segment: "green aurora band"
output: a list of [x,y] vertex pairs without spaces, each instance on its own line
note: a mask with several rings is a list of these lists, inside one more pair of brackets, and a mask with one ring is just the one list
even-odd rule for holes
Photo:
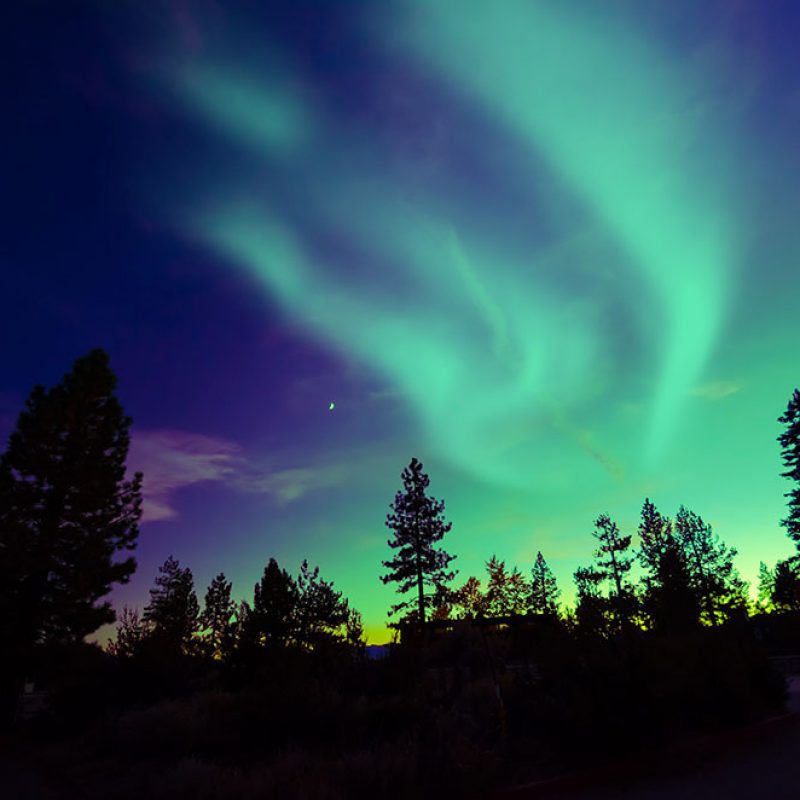
[[400,34],[404,45],[461,90],[469,93],[528,142],[532,152],[543,154],[565,185],[579,196],[622,246],[628,262],[661,310],[654,320],[662,364],[654,399],[650,445],[660,449],[672,429],[680,404],[702,369],[718,329],[728,275],[735,261],[737,224],[721,191],[731,181],[702,167],[726,139],[721,120],[710,119],[702,89],[711,86],[710,79],[667,59],[656,47],[619,23],[596,14],[570,14],[568,5],[519,1],[489,4],[475,0],[453,3],[431,3],[416,1],[408,27]]
[[[231,187],[229,197],[190,218],[191,232],[258,277],[289,315],[327,344],[361,360],[409,399],[435,451],[463,469],[499,485],[525,488],[541,464],[537,443],[544,428],[565,434],[618,475],[614,461],[596,451],[586,430],[569,422],[613,380],[607,362],[632,357],[629,343],[614,341],[624,329],[657,353],[644,390],[651,393],[650,429],[641,455],[657,455],[675,427],[679,410],[714,345],[733,257],[736,224],[718,188],[731,182],[698,165],[719,144],[698,93],[703,80],[677,67],[627,28],[527,3],[486,4],[466,0],[456,5],[419,3],[394,31],[387,48],[419,63],[501,122],[528,149],[532,184],[536,160],[544,158],[563,192],[585,205],[584,233],[572,243],[564,220],[559,241],[499,242],[491,230],[470,224],[450,192],[411,182],[395,169],[377,179],[366,136],[339,129],[301,92],[287,93],[278,75],[272,83],[203,62],[176,71],[173,81],[187,104],[293,183],[308,214],[357,248],[364,267],[344,281],[332,258],[309,243],[272,197]],[[581,285],[582,271],[606,270],[613,259],[616,292],[628,318],[608,323],[609,308]],[[551,279],[559,271],[575,277],[568,287]]]

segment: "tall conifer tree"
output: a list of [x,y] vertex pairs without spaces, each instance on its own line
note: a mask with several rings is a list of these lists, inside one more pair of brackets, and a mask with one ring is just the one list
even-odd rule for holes
[[443,587],[455,577],[456,572],[448,567],[455,557],[435,546],[452,527],[444,518],[444,502],[428,496],[426,490],[430,482],[421,462],[414,457],[402,473],[404,491],[397,491],[385,524],[393,531],[393,537],[386,542],[390,548],[397,551],[394,557],[382,563],[389,571],[380,578],[384,584],[398,583],[397,591],[402,595],[414,590],[415,599],[402,602],[392,607],[390,614],[400,611],[411,611],[421,625],[425,623],[426,611],[441,594]]
[[600,545],[595,552],[596,571],[610,584],[609,609],[617,625],[629,623],[633,615],[635,598],[628,576],[632,566],[632,555],[631,550],[632,536],[622,535],[616,523],[611,520],[609,516],[604,514],[597,518],[593,535]]
[[333,583],[323,580],[319,574],[319,567],[310,568],[306,560],[303,560],[296,584],[298,593],[296,614],[297,624],[297,638],[300,644],[312,649],[323,643],[346,635],[345,627],[348,621],[349,605],[342,593],[334,588]]
[[701,517],[681,506],[675,518],[675,531],[684,553],[690,581],[699,603],[703,621],[708,624],[716,625],[735,614],[744,612],[747,606],[746,587],[734,565],[733,560],[737,553],[736,549],[727,547]]
[[643,579],[644,589],[642,601],[645,613],[652,627],[659,631],[670,632],[690,629],[698,624],[700,613],[698,597],[691,580],[686,554],[673,529],[672,522],[660,514],[650,500],[646,499],[643,505],[639,529],[640,543],[638,557],[644,571]]
[[170,555],[159,569],[154,588],[150,590],[150,601],[144,609],[143,620],[151,625],[155,639],[161,645],[171,650],[187,652],[191,649],[192,642],[199,625],[199,605],[194,586],[193,575],[189,568],[181,568],[179,561]]
[[0,459],[0,639],[8,652],[23,652],[37,643],[78,642],[104,624],[116,619],[110,602],[103,600],[115,583],[126,583],[135,569],[135,560],[129,554],[136,546],[141,508],[142,474],[126,477],[130,421],[115,394],[116,380],[105,352],[97,348],[78,360],[60,382],[50,389],[35,386]]
[[487,612],[487,602],[485,594],[482,592],[480,580],[471,575],[464,584],[458,589],[453,592],[453,605],[459,609],[459,617],[466,619],[473,619],[486,616]]
[[286,570],[279,567],[276,559],[270,558],[261,578],[254,588],[253,607],[246,613],[244,622],[245,636],[252,644],[275,645],[283,646],[296,639],[297,631],[297,616],[299,597],[299,589],[296,581]]
[[672,526],[670,520],[662,516],[647,497],[644,502],[641,514],[641,521],[638,529],[640,540],[640,545],[638,556],[648,578],[658,572],[661,558],[672,543]]
[[225,575],[221,572],[212,581],[207,590],[204,601],[204,606],[200,619],[204,648],[212,658],[221,658],[229,647],[231,640],[232,621],[236,610],[236,605],[231,597],[232,583],[226,579]]
[[558,617],[558,603],[560,595],[556,580],[546,562],[540,550],[532,569],[531,591],[529,597],[529,606],[532,613],[553,617]]
[[522,615],[527,612],[530,593],[530,585],[520,570],[515,565],[508,577],[508,590],[510,602],[510,613],[514,615]]
[[510,576],[507,571],[505,561],[500,560],[493,554],[486,564],[488,576],[487,581],[486,600],[487,612],[490,617],[499,617],[506,616],[512,613],[513,604],[512,593],[512,588],[510,584]]

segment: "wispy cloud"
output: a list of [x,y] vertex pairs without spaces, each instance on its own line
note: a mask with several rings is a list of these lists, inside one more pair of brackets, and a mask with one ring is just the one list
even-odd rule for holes
[[143,522],[174,519],[177,515],[176,494],[182,489],[202,483],[217,483],[236,491],[271,495],[280,505],[299,499],[311,491],[334,485],[342,479],[342,470],[334,466],[320,466],[271,469],[245,454],[243,447],[232,440],[179,430],[134,431],[128,461],[131,471],[140,470],[144,473],[144,499]]
[[695,396],[711,400],[719,400],[741,391],[743,385],[734,381],[716,381],[703,384],[692,389],[691,394]]
[[130,469],[144,472],[144,504],[143,521],[165,520],[178,516],[173,504],[173,497],[176,492],[189,486],[205,482],[225,482],[231,480],[237,473],[243,460],[241,447],[233,442],[200,434],[174,430],[135,431],[132,439],[128,462]]
[[294,468],[261,473],[241,474],[235,479],[234,486],[242,491],[271,494],[281,505],[298,499],[312,491],[336,485],[341,482],[344,473],[341,468],[334,466],[324,466],[313,468]]
[[553,412],[553,426],[567,435],[592,458],[596,461],[619,483],[624,482],[624,469],[615,458],[598,446],[591,431],[577,426],[570,421],[563,409],[555,408]]
[[403,392],[397,388],[386,388],[373,390],[368,392],[368,399],[371,401],[393,400],[404,396]]
[[624,480],[624,469],[613,457],[606,453],[595,444],[591,432],[584,430],[576,429],[573,434],[576,442],[583,450],[603,467],[617,482],[622,483]]

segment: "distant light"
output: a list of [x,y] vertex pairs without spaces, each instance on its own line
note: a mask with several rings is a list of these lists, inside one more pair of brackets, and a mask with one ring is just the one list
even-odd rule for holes
[[333,411],[335,408],[335,404],[334,402],[330,402],[329,407],[329,411]]

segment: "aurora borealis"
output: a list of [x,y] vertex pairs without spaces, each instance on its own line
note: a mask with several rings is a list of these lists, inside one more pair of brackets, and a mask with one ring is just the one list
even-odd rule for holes
[[[410,457],[421,458],[454,526],[447,539],[463,581],[494,553],[527,571],[541,548],[569,598],[572,571],[590,555],[592,520],[603,512],[631,531],[645,495],[671,516],[682,502],[699,513],[740,553],[738,566],[746,578],[791,549],[778,524],[783,511],[776,419],[800,379],[797,344],[800,58],[794,46],[798,12],[789,4],[566,2],[271,3],[233,8],[210,2],[153,4],[150,12],[91,2],[80,13],[19,10],[14,58],[21,77],[10,94],[16,124],[5,132],[5,153],[14,153],[3,218],[4,373],[0,382],[0,420],[5,434],[31,385],[55,381],[84,350],[104,345],[120,378],[120,398],[135,422],[131,461],[145,471],[146,518],[140,540],[138,574],[114,599],[142,605],[158,564],[171,552],[193,569],[201,590],[222,569],[246,596],[270,555],[293,570],[306,556],[362,610],[374,640],[380,640],[392,592],[377,581],[386,549],[385,512]],[[34,33],[48,55],[32,63],[27,47]]]

